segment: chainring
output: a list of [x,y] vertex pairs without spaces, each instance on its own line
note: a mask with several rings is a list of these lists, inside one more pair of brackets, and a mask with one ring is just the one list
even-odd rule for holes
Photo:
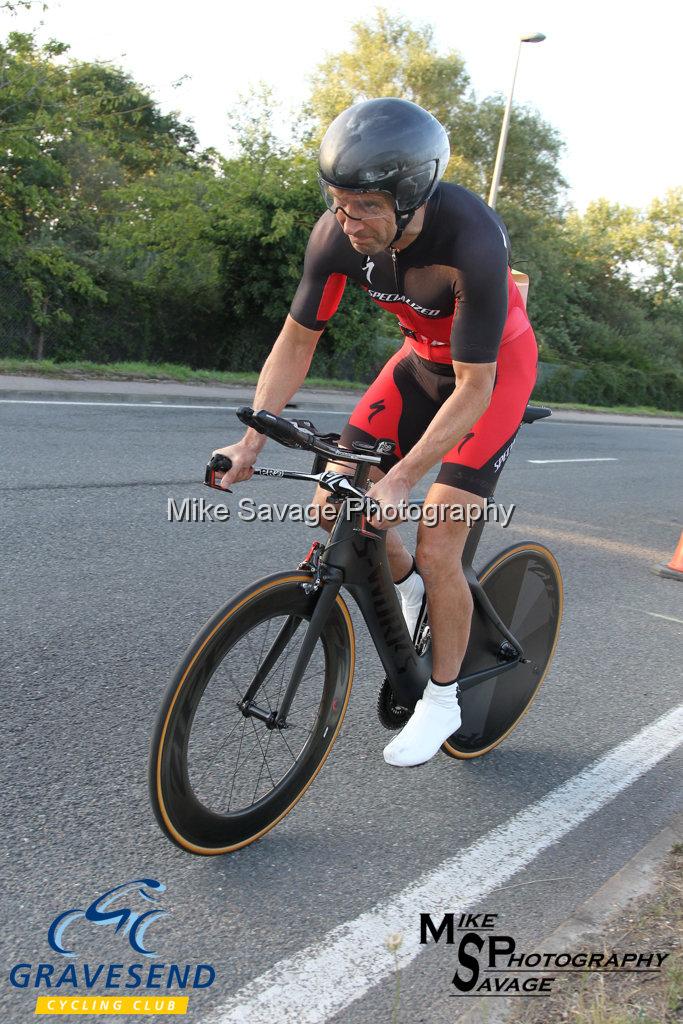
[[391,731],[397,730],[403,727],[411,716],[412,712],[408,709],[396,704],[393,692],[388,680],[385,678],[382,684],[379,694],[377,704],[377,711],[379,719],[383,727]]
[[[385,677],[380,690],[377,703],[377,710],[379,719],[384,728],[394,731],[403,727],[412,715],[412,711],[395,703],[394,693],[388,681]],[[423,655],[428,649],[431,643],[431,633],[425,611],[418,632],[418,639],[415,644],[418,655]]]

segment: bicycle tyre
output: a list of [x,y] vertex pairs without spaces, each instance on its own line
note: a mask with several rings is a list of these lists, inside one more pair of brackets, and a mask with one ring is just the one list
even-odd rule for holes
[[[555,557],[545,546],[532,542],[524,542],[512,546],[497,555],[478,575],[478,579],[501,619],[519,641],[529,662],[463,690],[461,694],[462,723],[459,729],[446,740],[441,749],[455,759],[470,759],[484,755],[503,741],[517,725],[531,705],[551,665],[558,639],[563,609],[563,589],[561,573]],[[464,676],[490,667],[494,663],[503,637],[475,607],[469,641],[460,674]]]
[[[194,638],[165,695],[151,741],[149,780],[152,808],[164,834],[181,848],[196,855],[216,855],[235,851],[261,838],[289,813],[305,792],[327,759],[340,729],[347,708],[353,679],[355,650],[353,628],[347,606],[339,593],[314,651],[319,651],[323,666],[318,709],[313,703],[314,726],[289,770],[271,791],[252,805],[225,813],[210,806],[205,798],[198,796],[192,761],[193,731],[208,689],[233,651],[254,649],[250,639],[263,624],[293,616],[302,620],[299,630],[304,634],[303,622],[311,618],[317,595],[307,595],[301,586],[312,579],[306,572],[279,573],[256,582],[221,608]],[[243,729],[264,730],[263,737],[285,734],[287,730],[267,730],[263,722],[242,716],[230,691],[230,700],[221,698],[222,681],[218,679],[218,695],[213,694],[208,704],[215,716],[230,711]],[[249,674],[243,670],[243,655],[235,656],[239,663],[227,672],[243,673],[245,684]],[[217,768],[213,774],[220,786],[222,778]],[[299,689],[287,720],[296,708]]]

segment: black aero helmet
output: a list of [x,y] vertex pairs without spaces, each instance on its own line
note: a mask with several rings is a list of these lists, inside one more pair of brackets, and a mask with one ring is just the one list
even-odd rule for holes
[[329,127],[322,140],[319,157],[319,181],[327,205],[334,210],[334,201],[325,186],[360,192],[386,192],[394,199],[398,238],[418,207],[429,199],[446,169],[450,154],[448,137],[444,128],[431,114],[415,103],[397,98],[379,98],[356,103],[340,114]]

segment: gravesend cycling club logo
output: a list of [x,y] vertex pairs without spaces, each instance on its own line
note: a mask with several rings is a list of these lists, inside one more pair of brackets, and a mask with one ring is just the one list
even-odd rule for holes
[[165,915],[166,911],[158,908],[139,913],[130,908],[112,909],[119,898],[134,893],[149,902],[156,903],[157,899],[153,892],[165,892],[165,885],[153,879],[139,879],[115,887],[94,900],[87,909],[71,909],[57,916],[48,929],[48,940],[51,947],[57,952],[67,956],[76,956],[75,951],[64,948],[64,934],[68,926],[81,918],[95,925],[115,927],[115,931],[127,937],[133,950],[146,956],[153,956],[155,951],[146,949],[143,944],[145,931],[153,921]]
[[451,979],[452,995],[458,997],[503,997],[524,995],[536,998],[551,996],[563,974],[620,972],[641,973],[648,977],[660,971],[670,953],[654,950],[614,952],[609,950],[544,952],[520,950],[516,940],[511,934],[502,934],[497,923],[498,913],[483,913],[443,914],[440,920],[428,913],[420,913],[420,944],[443,942],[456,947],[456,969]]
[[[167,888],[162,882],[151,878],[139,878],[115,886],[98,895],[88,903],[62,911],[54,917],[47,929],[47,943],[58,958],[35,963],[28,961],[16,963],[9,972],[9,984],[16,990],[35,990],[38,994],[35,1012],[55,1014],[185,1014],[190,998],[177,992],[206,989],[215,983],[216,972],[212,964],[155,962],[159,927],[151,928],[170,914],[159,899]],[[120,952],[116,963],[66,962],[63,958],[74,960],[84,955],[99,933],[103,937],[108,934],[119,944]],[[166,995],[155,995],[152,990],[165,990]]]

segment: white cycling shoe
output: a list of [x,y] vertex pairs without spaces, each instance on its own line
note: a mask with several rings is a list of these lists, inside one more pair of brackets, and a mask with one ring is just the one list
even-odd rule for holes
[[412,716],[398,735],[383,750],[384,760],[389,764],[397,766],[413,766],[426,762],[434,756],[448,737],[459,728],[461,721],[461,713],[458,699],[459,695],[457,682],[446,686],[438,686],[430,679],[421,698],[417,703]]
[[426,602],[426,595],[424,583],[418,571],[414,569],[401,583],[395,584],[398,593],[399,599],[408,630],[415,643],[415,631]]

